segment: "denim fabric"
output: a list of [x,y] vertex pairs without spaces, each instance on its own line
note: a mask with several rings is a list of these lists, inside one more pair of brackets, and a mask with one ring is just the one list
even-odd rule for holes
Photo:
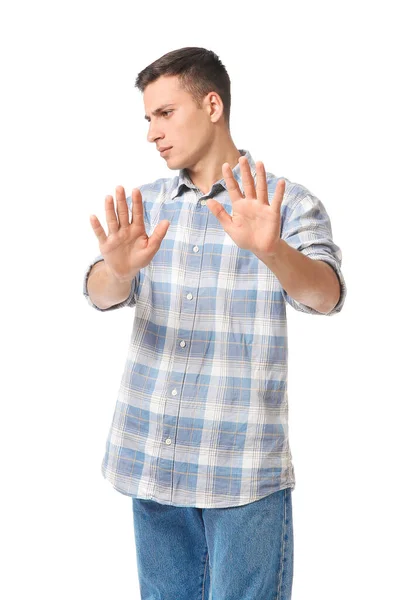
[[293,547],[292,488],[287,488],[271,494],[259,500],[240,506],[221,508],[180,507],[160,504],[152,500],[132,498],[135,540],[141,600],[291,600],[293,573]]

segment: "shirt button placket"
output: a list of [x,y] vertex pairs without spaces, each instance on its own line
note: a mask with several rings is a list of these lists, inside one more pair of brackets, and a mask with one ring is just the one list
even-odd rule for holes
[[[186,268],[186,274],[184,280],[184,284],[189,287],[184,289],[184,301],[183,322],[179,323],[179,336],[186,335],[189,330],[189,323],[193,314],[196,309],[196,302],[189,304],[187,303],[197,299],[197,295],[200,276],[200,270],[202,257],[201,248],[198,244],[192,244],[189,249],[189,259]],[[178,342],[178,366],[173,364],[173,371],[179,372],[190,347],[190,343],[189,339],[179,337]],[[164,442],[167,451],[166,460],[170,456],[174,449],[174,441],[178,433],[172,423],[172,419],[170,419],[170,423],[165,432],[166,436]],[[179,383],[175,382],[177,386],[170,391],[171,401],[171,415],[175,414],[177,409],[179,418],[181,391],[181,387]],[[202,199],[195,207],[196,209],[206,206],[208,199]],[[176,479],[173,471],[171,474],[172,480]],[[205,214],[206,221],[209,214]],[[203,209],[203,218],[206,211]],[[200,231],[197,231],[197,235],[200,236]],[[197,241],[203,238],[199,237]],[[173,493],[171,489],[171,497]]]

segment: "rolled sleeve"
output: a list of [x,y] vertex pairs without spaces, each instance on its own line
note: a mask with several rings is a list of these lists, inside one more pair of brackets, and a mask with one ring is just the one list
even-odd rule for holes
[[295,300],[281,287],[283,298],[296,310],[310,314],[330,316],[340,312],[344,304],[347,292],[346,282],[341,271],[342,255],[340,247],[335,244],[332,238],[332,232],[330,219],[322,202],[311,194],[306,194],[294,204],[293,208],[285,206],[281,238],[285,240],[289,245],[314,260],[321,260],[328,263],[334,270],[338,278],[340,286],[340,297],[338,303],[330,312],[325,314]]
[[137,292],[139,281],[140,271],[132,281],[130,293],[127,299],[119,303],[103,309],[95,305],[92,301],[89,295],[88,290],[88,280],[91,269],[98,261],[104,260],[102,255],[99,255],[91,262],[87,268],[84,276],[83,287],[83,293],[87,300],[90,305],[97,310],[103,312],[114,310],[127,306],[132,307],[136,304],[137,296]]

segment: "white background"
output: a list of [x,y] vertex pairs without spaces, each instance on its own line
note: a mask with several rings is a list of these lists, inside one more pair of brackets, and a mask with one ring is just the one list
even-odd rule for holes
[[43,600],[139,598],[131,502],[103,479],[100,468],[128,346],[135,308],[101,313],[90,307],[81,292],[85,268],[100,251],[88,217],[94,212],[104,224],[104,198],[122,184],[127,192],[144,183],[176,175],[147,141],[142,94],[133,86],[138,72],[166,52],[186,46],[202,46],[217,52],[232,80],[231,133],[238,148],[245,148],[271,172],[302,184],[323,201],[331,220],[334,240],[341,248],[348,295],[342,312],[332,317],[306,315],[287,306],[289,338],[289,404],[290,442],[297,479],[293,499],[295,550],[293,600],[347,600],[403,597],[401,578],[402,498],[400,483],[402,473],[401,304],[402,167],[402,40],[396,1],[221,3],[156,2],[48,1],[3,3],[0,16],[1,84],[1,363],[1,544],[3,553],[0,595],[8,600],[37,597]]

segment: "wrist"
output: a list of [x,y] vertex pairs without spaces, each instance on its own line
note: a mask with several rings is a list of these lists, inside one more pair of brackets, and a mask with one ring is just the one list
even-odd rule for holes
[[114,273],[107,263],[104,260],[105,266],[105,272],[109,282],[115,285],[119,285],[124,286],[132,282],[132,278],[126,277],[120,277]]
[[287,244],[282,238],[279,238],[279,239],[273,251],[269,253],[259,252],[255,253],[258,258],[264,262],[266,261],[270,261],[272,262],[279,258],[283,253]]

